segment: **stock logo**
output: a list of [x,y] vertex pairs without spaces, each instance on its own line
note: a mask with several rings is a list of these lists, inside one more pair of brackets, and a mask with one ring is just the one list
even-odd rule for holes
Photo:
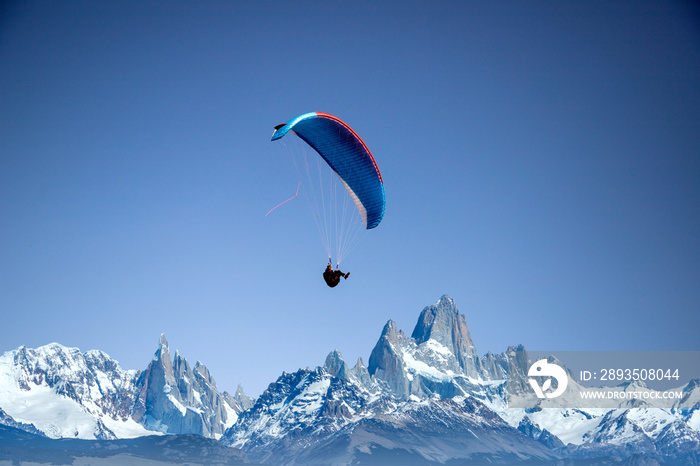
[[[568,382],[568,378],[565,370],[556,364],[548,363],[546,359],[540,359],[531,366],[528,371],[529,382],[536,394],[538,398],[554,398],[560,396],[566,389]],[[557,381],[557,387],[554,391],[547,393],[550,389],[552,384],[552,377]],[[541,385],[532,377],[548,377]]]

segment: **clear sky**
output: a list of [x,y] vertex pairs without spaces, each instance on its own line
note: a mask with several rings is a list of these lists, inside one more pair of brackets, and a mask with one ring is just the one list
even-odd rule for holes
[[[127,369],[145,369],[164,331],[173,350],[208,365],[220,388],[233,392],[239,382],[254,397],[283,372],[319,365],[337,347],[349,363],[367,358],[389,318],[410,335],[421,309],[448,293],[465,315],[479,354],[521,343],[534,350],[700,350],[700,15],[691,2],[469,1],[377,1],[323,2],[229,2],[2,2],[0,28],[0,351],[51,343],[106,351]],[[383,174],[387,198],[386,216],[342,264],[353,276],[332,290],[320,278],[327,259],[306,204],[295,199],[265,218],[265,212],[293,194],[299,180],[270,141],[274,125],[311,110],[332,113],[352,126],[371,149]]]

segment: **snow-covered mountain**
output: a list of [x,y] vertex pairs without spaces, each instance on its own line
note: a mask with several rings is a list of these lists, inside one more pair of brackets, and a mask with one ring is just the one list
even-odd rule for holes
[[70,348],[54,343],[34,349],[23,347],[4,353],[0,358],[0,407],[6,418],[2,425],[25,425],[32,426],[45,435],[54,438],[108,439],[140,437],[151,434],[170,433],[175,434],[192,433],[215,438],[220,436],[226,428],[234,424],[240,412],[252,405],[252,400],[245,396],[240,388],[236,396],[218,392],[214,380],[205,367],[198,362],[192,370],[186,360],[177,354],[171,362],[166,336],[161,336],[160,345],[146,371],[124,371],[118,363],[103,352],[94,350],[82,353],[76,348]]
[[538,464],[557,464],[558,457],[583,464],[619,464],[622,459],[632,464],[698,464],[700,448],[697,426],[700,392],[697,381],[684,386],[685,396],[671,409],[648,408],[578,409],[532,407],[517,409],[507,407],[506,390],[519,391],[531,390],[527,378],[529,358],[524,346],[510,347],[502,354],[479,357],[468,330],[465,317],[459,313],[453,300],[445,295],[437,303],[424,309],[410,338],[391,320],[385,325],[365,367],[361,358],[352,369],[343,360],[339,351],[330,352],[323,367],[282,375],[225,434],[221,442],[244,450],[252,460],[274,464],[443,464],[461,461],[508,464],[523,462]]
[[[608,408],[574,409],[562,405],[537,403],[524,408],[509,408],[507,395],[531,392],[527,374],[531,361],[523,345],[510,347],[504,353],[478,356],[465,319],[449,296],[444,296],[434,304],[423,309],[410,338],[390,319],[382,330],[366,366],[361,358],[350,368],[338,350],[332,351],[322,366],[283,374],[255,401],[239,390],[234,396],[219,391],[209,371],[199,362],[192,367],[177,352],[172,356],[164,335],[148,367],[143,371],[125,371],[107,355],[98,351],[84,352],[54,344],[35,349],[22,348],[0,355],[0,424],[53,437],[74,437],[92,439],[132,438],[155,433],[193,433],[220,440],[221,444],[242,450],[251,461],[272,464],[346,465],[351,464],[556,464],[675,465],[700,464],[700,381],[694,380],[682,387],[683,397],[670,408],[651,408],[643,402],[620,402]],[[628,385],[618,390],[646,390],[643,386]]]
[[353,464],[369,462],[373,464],[437,464],[458,460],[481,460],[504,464],[527,460],[546,461],[556,459],[559,455],[512,427],[476,398],[459,396],[449,398],[427,397],[419,401],[406,401],[393,396],[381,381],[363,377],[367,370],[360,363],[348,371],[337,351],[327,357],[326,366],[283,375],[265,391],[252,408],[241,415],[239,422],[226,432],[221,442],[243,450],[252,460],[272,464]]
[[0,407],[16,421],[32,425],[49,437],[88,438],[112,439],[119,437],[136,437],[152,433],[134,421],[130,416],[135,397],[135,371],[124,371],[117,362],[101,351],[89,351],[83,354],[76,348],[69,348],[53,343],[36,349],[21,347],[0,356]]
[[246,397],[239,386],[236,396],[232,396],[226,392],[220,393],[213,378],[206,367],[198,361],[192,369],[186,360],[178,352],[171,358],[168,343],[163,334],[160,340],[160,345],[147,369],[134,379],[136,395],[131,416],[134,420],[149,430],[165,433],[192,433],[214,438],[220,437],[225,429],[233,425],[241,412],[252,404],[252,399]]

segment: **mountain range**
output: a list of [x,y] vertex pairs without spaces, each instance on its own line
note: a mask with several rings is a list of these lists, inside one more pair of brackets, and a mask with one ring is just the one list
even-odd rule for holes
[[[239,387],[234,395],[219,391],[209,370],[198,361],[193,367],[177,352],[172,356],[164,334],[152,359],[144,371],[125,371],[105,353],[93,350],[85,353],[55,343],[34,349],[22,347],[0,355],[0,461],[13,459],[36,441],[45,449],[57,448],[71,458],[85,457],[85,445],[101,445],[122,455],[141,456],[161,438],[168,439],[168,452],[177,451],[180,444],[191,453],[165,458],[173,465],[186,456],[191,464],[192,442],[210,454],[208,463],[312,464],[323,465],[375,464],[577,464],[682,465],[700,463],[700,381],[694,380],[682,387],[684,396],[670,408],[652,408],[642,402],[600,409],[544,408],[540,404],[524,408],[508,408],[507,391],[528,390],[527,371],[530,361],[524,346],[511,346],[503,353],[478,356],[465,319],[449,296],[443,296],[434,304],[423,309],[409,338],[391,319],[384,327],[366,365],[361,358],[350,368],[338,350],[331,351],[322,366],[282,374],[254,401]],[[83,439],[69,449],[57,446],[66,439]]]
[[211,438],[220,437],[226,429],[235,423],[239,414],[252,405],[253,400],[245,395],[239,385],[236,395],[218,391],[215,381],[205,366],[198,362],[193,367],[178,353],[171,357],[166,337],[161,334],[159,348],[144,371],[123,370],[118,363],[103,352],[95,350],[82,353],[76,348],[70,348],[54,343],[34,349],[23,347],[4,353],[0,358],[0,408],[6,416],[25,424],[31,425],[48,437],[110,440],[158,434],[195,434]]

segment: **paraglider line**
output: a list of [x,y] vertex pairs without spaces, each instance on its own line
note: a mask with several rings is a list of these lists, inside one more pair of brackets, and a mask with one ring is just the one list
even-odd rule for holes
[[266,217],[273,211],[284,204],[298,197],[299,190],[301,182],[301,180],[300,179],[295,195],[286,200],[274,207],[264,215]]

